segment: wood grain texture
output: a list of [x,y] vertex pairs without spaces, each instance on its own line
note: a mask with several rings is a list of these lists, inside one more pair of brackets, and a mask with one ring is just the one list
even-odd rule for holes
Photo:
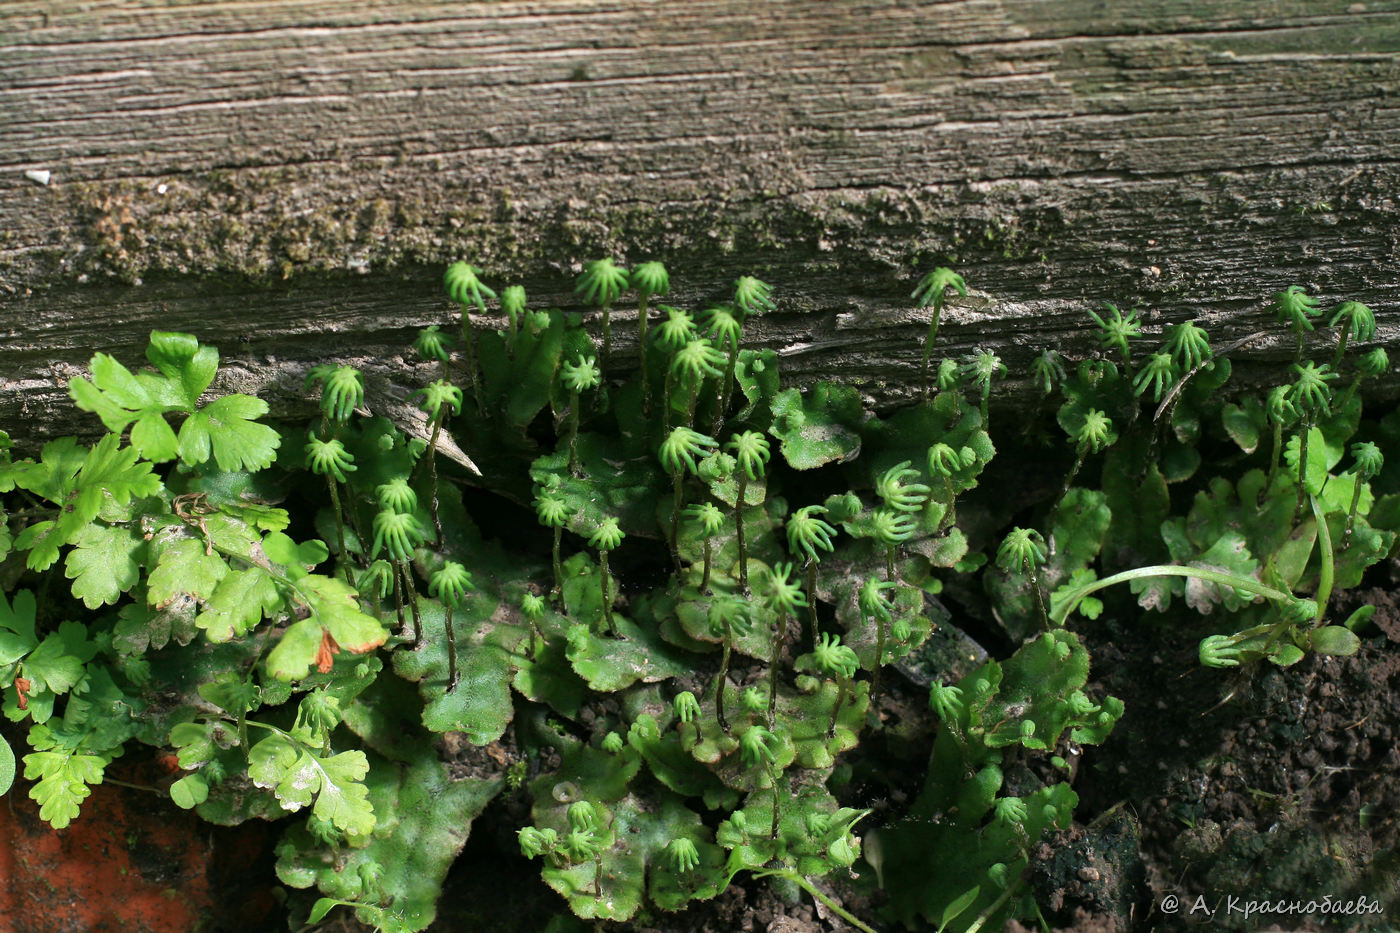
[[[268,390],[280,411],[300,405],[300,375],[311,360],[370,360],[395,379],[412,380],[400,358],[415,326],[450,317],[437,281],[448,260],[471,257],[497,282],[523,281],[536,303],[570,306],[569,280],[585,258],[665,259],[679,284],[677,304],[722,299],[735,275],[754,272],[774,284],[783,302],[759,329],[803,381],[830,375],[858,382],[884,403],[909,391],[927,318],[908,306],[918,271],[955,263],[978,294],[947,311],[938,356],[995,345],[1017,372],[1047,343],[1081,355],[1094,349],[1083,310],[1105,300],[1142,307],[1155,325],[1199,315],[1225,339],[1263,327],[1268,294],[1297,282],[1331,302],[1354,297],[1378,310],[1386,343],[1400,340],[1393,286],[1400,247],[1400,2],[1036,0],[769,0],[570,0],[496,3],[110,2],[0,5],[0,420],[38,436],[72,429],[61,385],[98,348],[134,363],[151,327],[194,331],[243,363],[232,385]],[[1288,339],[1271,336],[1240,353],[1267,368],[1288,357]],[[47,187],[25,178],[26,169],[52,172]]]

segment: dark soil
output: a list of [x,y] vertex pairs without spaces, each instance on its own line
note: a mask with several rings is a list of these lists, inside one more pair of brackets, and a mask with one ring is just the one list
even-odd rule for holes
[[[1054,925],[1079,930],[1261,929],[1272,923],[1290,930],[1391,929],[1400,907],[1400,603],[1392,589],[1375,588],[1343,594],[1331,616],[1338,620],[1363,602],[1379,607],[1360,653],[1351,659],[1310,656],[1290,670],[1264,666],[1231,674],[1200,667],[1195,656],[1196,637],[1143,618],[1102,626],[1088,637],[1100,688],[1125,700],[1127,713],[1103,748],[1087,750],[1076,787],[1082,797],[1077,817],[1088,822],[1038,847],[1035,868],[1039,899]],[[1248,903],[1283,902],[1282,910],[1246,914]],[[1338,906],[1307,911],[1307,901]],[[1361,913],[1335,914],[1341,904]]]

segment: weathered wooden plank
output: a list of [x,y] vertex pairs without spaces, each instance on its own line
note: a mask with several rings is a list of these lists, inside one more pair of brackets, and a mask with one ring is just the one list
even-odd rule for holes
[[[1229,337],[1257,328],[1268,293],[1296,281],[1332,300],[1357,297],[1382,313],[1382,339],[1394,341],[1400,70],[1400,3],[1202,1],[1185,3],[1000,0],[830,2],[718,0],[439,4],[240,1],[234,4],[10,3],[0,9],[0,341],[0,424],[24,423],[41,435],[57,383],[99,347],[135,360],[150,327],[194,330],[247,363],[242,381],[295,404],[298,369],[314,359],[400,352],[412,326],[446,316],[436,283],[442,264],[466,256],[548,304],[567,304],[567,279],[580,261],[606,252],[628,261],[662,257],[685,285],[677,302],[716,300],[739,273],[763,274],[786,300],[760,329],[803,379],[832,374],[864,383],[884,401],[907,392],[925,319],[906,307],[916,270],[955,262],[984,299],[949,311],[939,353],[995,345],[1021,370],[1036,344],[1090,351],[1081,308],[1105,299],[1143,306],[1160,322],[1201,314]],[[1283,340],[1246,350],[1262,362],[1286,358]],[[48,187],[24,177],[38,168],[53,173]]]

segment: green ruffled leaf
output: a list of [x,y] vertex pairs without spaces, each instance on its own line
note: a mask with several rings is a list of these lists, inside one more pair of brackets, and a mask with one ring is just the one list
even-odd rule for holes
[[73,597],[81,599],[89,610],[114,603],[139,580],[140,568],[139,558],[145,545],[142,539],[129,528],[90,524],[80,532],[65,560],[65,574],[72,582]]
[[227,563],[217,554],[206,553],[206,544],[193,538],[180,537],[173,540],[158,538],[152,541],[153,568],[147,580],[147,598],[150,605],[157,608],[168,606],[182,595],[198,599],[208,599],[229,570]]
[[271,576],[259,567],[254,566],[243,570],[230,571],[220,582],[208,599],[205,610],[196,617],[195,624],[205,631],[210,641],[223,642],[248,633],[266,616],[272,616],[282,604],[282,598]]
[[272,463],[281,439],[275,429],[254,421],[267,413],[268,405],[260,399],[248,395],[235,394],[220,398],[188,416],[179,431],[178,444],[181,461],[192,466],[204,463],[212,456],[221,470],[263,469]]
[[58,738],[46,725],[34,725],[29,732],[29,745],[36,750],[24,756],[24,777],[35,782],[28,795],[40,804],[40,817],[57,830],[65,829],[79,814],[81,804],[91,793],[90,786],[101,783],[105,766],[111,759],[98,755],[85,753],[76,745],[70,745]]
[[375,812],[368,798],[368,791],[363,781],[369,768],[364,751],[354,750],[332,755],[321,755],[275,732],[255,744],[249,752],[248,775],[257,786],[271,789],[285,810],[294,812],[310,805],[316,817],[331,823],[353,840],[367,835],[375,828]]
[[320,655],[324,638],[329,637],[340,650],[356,654],[366,653],[384,644],[390,634],[382,622],[360,610],[356,591],[341,579],[309,574],[298,581],[298,591],[311,611],[310,617],[292,624],[268,655],[267,664],[269,673],[282,680],[302,680]]
[[316,887],[329,898],[372,905],[357,909],[358,919],[392,933],[426,930],[436,917],[436,905],[447,872],[468,838],[472,822],[503,787],[500,779],[471,778],[453,781],[431,747],[425,743],[417,745],[410,760],[400,764],[373,757],[364,783],[368,790],[367,803],[380,818],[362,847],[341,851],[340,857],[328,863],[324,848],[301,823],[287,830],[277,848],[277,873],[282,882],[297,888]]
[[781,450],[789,465],[798,470],[812,469],[834,462],[844,462],[855,458],[860,451],[861,439],[856,429],[866,419],[859,393],[855,388],[822,382],[816,385],[806,399],[797,389],[789,389],[777,394],[770,403],[773,423],[769,430],[781,443]]

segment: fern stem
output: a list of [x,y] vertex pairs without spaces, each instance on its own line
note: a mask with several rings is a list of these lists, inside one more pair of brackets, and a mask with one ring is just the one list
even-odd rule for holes
[[1203,568],[1177,565],[1153,565],[1128,570],[1085,584],[1069,593],[1058,611],[1052,615],[1051,620],[1056,626],[1062,626],[1072,611],[1084,597],[1112,585],[1133,580],[1157,576],[1177,576],[1197,579],[1230,587],[1275,601],[1287,601],[1293,599],[1289,594],[1250,578]]

